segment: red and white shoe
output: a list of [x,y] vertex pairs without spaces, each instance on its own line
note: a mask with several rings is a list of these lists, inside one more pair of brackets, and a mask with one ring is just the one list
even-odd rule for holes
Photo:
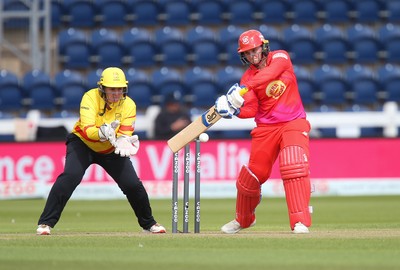
[[47,225],[43,224],[39,224],[36,233],[38,235],[51,235],[51,227]]
[[166,233],[166,228],[161,225],[157,223],[155,224],[148,229],[144,229],[143,232],[157,234],[162,233]]

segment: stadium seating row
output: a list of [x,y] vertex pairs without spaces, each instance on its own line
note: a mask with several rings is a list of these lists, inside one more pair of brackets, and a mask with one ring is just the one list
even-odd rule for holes
[[[383,102],[390,101],[400,102],[400,67],[388,64],[375,70],[356,64],[343,71],[332,65],[323,65],[313,70],[295,66],[301,96],[305,105],[309,110],[346,110],[347,106],[357,105],[357,108],[378,109]],[[149,74],[143,71],[132,68],[125,71],[129,85],[128,95],[136,101],[139,110],[144,109],[153,104],[162,103],[162,97],[171,91],[180,91],[190,105],[194,107],[206,107],[213,103],[218,95],[224,93],[233,84],[239,81],[243,71],[241,67],[228,66],[220,69],[216,72],[200,67],[192,68],[183,73],[171,68],[165,67],[156,70]],[[13,111],[25,108],[47,110],[76,110],[79,106],[80,99],[85,91],[96,86],[101,73],[101,69],[91,71],[86,77],[77,72],[65,69],[58,73],[52,78],[47,74],[37,70],[30,71],[20,79],[14,74],[5,70],[0,70],[0,97],[1,111]]]
[[[239,25],[257,23],[280,24],[289,22],[294,24],[313,23],[348,23],[354,20],[361,23],[373,23],[385,20],[393,22],[400,22],[400,3],[396,0],[332,0],[328,1],[322,0],[208,0],[190,0],[184,1],[168,0],[52,0],[52,24],[54,28],[61,27],[93,27],[100,26],[105,27],[124,26],[128,23],[132,23],[137,26],[149,26],[164,23],[168,25],[186,25],[190,24],[211,25],[219,25],[225,23]],[[20,0],[4,0],[4,10],[26,10],[27,6]],[[11,19],[6,23],[6,27],[23,27],[28,25],[28,21],[24,19]]]
[[[221,64],[230,65],[241,65],[237,53],[237,40],[239,36],[245,29],[239,26],[232,25],[216,30],[208,27],[198,26],[185,31],[175,27],[166,26],[151,31],[144,28],[133,28],[126,30],[120,34],[113,30],[105,28],[95,29],[88,33],[79,29],[71,28],[60,31],[58,37],[58,50],[64,68],[73,69],[85,69],[94,66],[104,67],[111,66],[151,67],[158,64],[165,66],[179,66],[184,65],[205,66],[213,66]],[[366,25],[358,24],[350,26],[344,30],[336,26],[329,24],[322,25],[313,31],[301,25],[289,25],[281,31],[272,26],[261,25],[259,29],[270,42],[271,50],[284,49],[291,52],[293,64],[314,64],[318,61],[329,64],[346,64],[350,62],[372,64],[376,63],[381,60],[387,60],[391,62],[400,62],[400,26],[389,23],[381,26],[378,30]]]

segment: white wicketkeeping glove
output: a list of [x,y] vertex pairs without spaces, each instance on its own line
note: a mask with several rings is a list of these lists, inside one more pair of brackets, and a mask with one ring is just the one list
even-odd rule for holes
[[115,153],[118,154],[123,157],[126,157],[134,155],[138,152],[139,146],[140,145],[138,135],[130,136],[122,135],[116,139],[115,148]]
[[229,103],[226,95],[222,95],[216,100],[215,104],[216,110],[222,117],[230,120],[235,113],[235,111]]
[[98,131],[99,137],[101,142],[109,140],[108,141],[114,146],[115,146],[116,135],[115,131],[119,124],[120,123],[119,120],[115,120],[109,124],[106,123],[101,126],[100,127]]
[[244,103],[244,99],[243,98],[240,94],[240,91],[243,89],[238,85],[240,84],[236,83],[229,89],[226,95],[229,103],[234,109],[238,109],[242,107]]

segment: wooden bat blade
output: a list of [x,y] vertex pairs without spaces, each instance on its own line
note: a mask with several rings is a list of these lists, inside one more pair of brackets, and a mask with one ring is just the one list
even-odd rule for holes
[[213,106],[196,119],[190,124],[173,137],[167,141],[169,148],[175,153],[181,149],[187,144],[191,142],[196,139],[199,135],[205,131],[222,118],[217,112],[214,105]]

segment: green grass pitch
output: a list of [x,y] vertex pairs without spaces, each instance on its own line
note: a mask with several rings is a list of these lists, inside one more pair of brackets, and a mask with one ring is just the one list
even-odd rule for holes
[[[0,201],[0,270],[11,269],[71,270],[128,269],[176,269],[241,269],[278,269],[282,270],[291,269],[301,270],[326,269],[378,270],[400,269],[400,196],[373,196],[369,197],[313,197],[311,203],[314,207],[312,232],[307,235],[294,235],[290,233],[285,198],[264,198],[257,209],[257,223],[255,227],[242,231],[235,235],[223,235],[219,230],[222,225],[234,218],[235,201],[231,199],[201,199],[201,234],[171,234],[171,200],[151,200],[154,215],[157,221],[165,225],[169,233],[162,235],[143,234],[126,200],[98,201],[70,201],[65,209],[60,221],[52,231],[52,236],[35,236],[36,222],[44,206],[45,200],[16,200]],[[193,200],[190,204],[190,230],[193,231]],[[182,229],[182,202],[180,201],[180,221],[179,228]]]

